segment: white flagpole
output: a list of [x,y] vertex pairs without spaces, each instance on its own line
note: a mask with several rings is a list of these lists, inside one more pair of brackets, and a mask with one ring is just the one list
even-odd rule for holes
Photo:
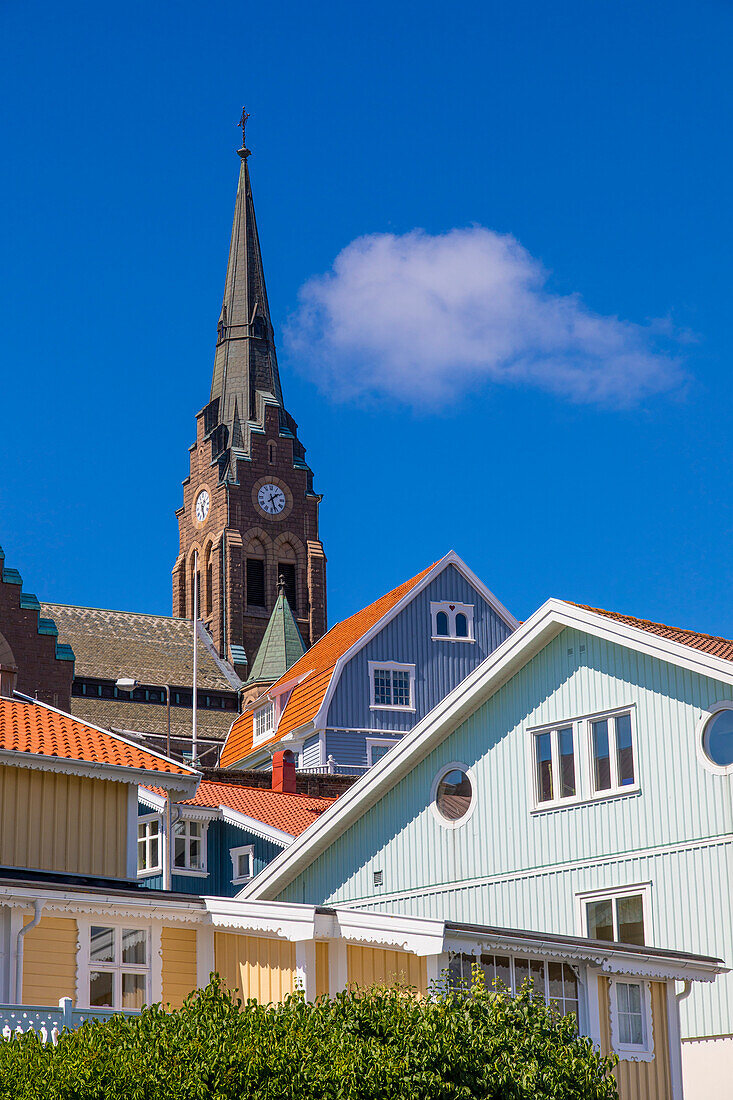
[[193,603],[193,681],[192,702],[193,706],[192,727],[192,765],[196,767],[197,753],[197,628],[197,623],[199,611],[198,606],[198,552],[194,551]]

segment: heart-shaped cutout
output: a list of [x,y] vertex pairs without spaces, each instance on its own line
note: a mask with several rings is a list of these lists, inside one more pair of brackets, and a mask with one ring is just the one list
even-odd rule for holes
[[449,607],[451,611],[455,610],[455,605],[449,605]]

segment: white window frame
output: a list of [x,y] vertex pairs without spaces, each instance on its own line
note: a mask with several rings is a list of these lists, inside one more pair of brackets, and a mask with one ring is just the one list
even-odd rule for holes
[[[474,624],[474,605],[450,601],[439,601],[430,603],[432,641],[441,641],[465,643],[475,643]],[[466,615],[468,635],[464,637],[456,635],[456,627],[455,623],[456,617],[459,613]],[[442,611],[448,616],[448,635],[438,635],[437,630],[437,615]]]
[[733,709],[733,701],[727,700],[721,700],[712,704],[703,711],[696,725],[695,738],[698,759],[707,770],[716,775],[727,775],[733,773],[733,763],[726,765],[719,765],[709,756],[706,747],[706,736],[708,723],[721,711]]
[[372,759],[372,750],[376,747],[385,747],[389,750],[395,745],[399,743],[399,739],[379,738],[366,737],[366,753],[367,765],[370,767],[383,757],[378,757],[376,761]]
[[[640,766],[638,746],[636,704],[631,703],[594,713],[561,718],[555,721],[526,727],[526,767],[529,813],[533,815],[542,813],[561,812],[581,804],[638,795],[641,789],[639,778]],[[593,740],[591,723],[596,720],[611,719],[624,714],[630,715],[632,747],[635,780],[633,784],[596,791],[594,784]],[[535,735],[562,728],[573,727],[575,763],[576,796],[539,803],[536,769]],[[612,765],[612,779],[617,777],[615,725],[612,721],[609,737]],[[554,772],[553,761],[553,775],[554,789],[559,790]]]
[[[517,964],[521,966],[538,962],[543,964],[543,990],[535,988],[536,992],[544,999],[546,1004],[559,999],[549,996],[549,964],[554,963],[561,963],[573,972],[576,978],[577,1000],[577,1010],[576,1015],[579,1036],[585,1034],[587,1011],[587,993],[586,984],[577,963],[561,956],[549,958],[544,956],[530,955],[518,955],[492,948],[475,951],[450,951],[448,957],[459,955],[472,956],[480,966],[481,955],[502,956],[508,958],[510,963],[510,981],[508,989],[510,997],[516,997],[525,977],[523,974],[518,981]],[[563,1010],[567,1007],[568,999],[562,994]]]
[[[636,731],[636,707],[621,707],[590,716],[586,720],[586,738],[589,757],[589,777],[590,791],[593,798],[605,798],[613,795],[632,792],[639,789],[639,767]],[[594,773],[593,736],[593,722],[605,720],[608,722],[610,774],[611,786],[604,790],[596,790]],[[623,786],[619,785],[618,768],[618,760],[615,718],[629,714],[631,733],[631,740],[634,769],[634,782]]]
[[[193,877],[208,877],[208,857],[207,844],[209,820],[198,816],[199,815],[182,816],[172,823],[171,828],[170,848],[171,874]],[[200,838],[201,844],[202,868],[194,868],[189,865],[190,857],[190,838],[188,826],[194,823],[201,826],[201,834]],[[186,842],[186,856],[187,862],[184,867],[176,866],[175,857],[176,826],[181,824],[186,826],[185,838]]]
[[614,936],[618,936],[618,921],[616,900],[641,895],[642,899],[642,916],[644,928],[644,938],[648,947],[650,936],[652,911],[651,900],[651,881],[627,885],[622,887],[613,887],[578,893],[576,897],[576,924],[580,937],[588,938],[587,912],[586,907],[587,903],[610,900],[612,904],[614,932]]
[[[411,664],[391,661],[368,661],[370,692],[370,710],[391,711],[406,713],[415,712],[415,665]],[[375,670],[401,671],[409,673],[410,706],[406,706],[390,704],[375,704]]]
[[[531,750],[532,784],[534,799],[535,809],[546,809],[577,802],[581,799],[581,777],[578,730],[575,722],[569,721],[532,729],[531,734]],[[561,787],[559,740],[559,730],[570,729],[573,737],[573,752],[575,787],[575,794],[562,797],[557,793],[550,800],[540,800],[540,794],[537,761],[537,741],[542,735],[549,734],[551,738],[552,792],[560,792]]]
[[[621,1060],[651,1062],[654,1058],[654,1041],[650,982],[635,976],[619,975],[609,978],[609,985],[611,1045]],[[629,1044],[621,1043],[619,1035],[618,984],[639,986],[641,990],[641,1008],[644,1033],[643,1043],[639,1044]]]
[[153,836],[147,835],[147,827],[157,823],[158,856],[157,865],[137,870],[137,878],[143,878],[153,876],[162,872],[163,827],[163,818],[161,814],[154,813],[137,816],[137,826],[144,825],[146,829],[146,836],[143,840],[136,834],[136,866],[139,857],[140,845],[145,844],[146,856],[149,852]]
[[[232,862],[232,884],[237,885],[243,884],[249,882],[254,875],[254,844],[249,844],[236,847],[230,849],[230,855]],[[241,856],[248,856],[249,872],[246,876],[240,875],[238,871],[239,865],[239,860]]]
[[[162,999],[162,976],[161,927],[159,922],[133,918],[121,920],[102,913],[78,917],[79,950],[78,954],[76,1002],[79,1008],[94,1010],[90,1003],[90,980],[92,971],[110,971],[115,974],[113,989],[114,1011],[121,1010],[121,973],[126,972],[138,974],[146,972],[146,984],[144,1003],[149,1005]],[[147,932],[147,962],[145,966],[137,964],[100,963],[91,959],[91,927],[107,927],[115,929],[116,955],[121,959],[121,931],[126,928]]]
[[[453,831],[462,827],[469,822],[478,804],[476,775],[474,770],[463,762],[459,761],[451,761],[440,768],[433,780],[430,792],[430,811],[434,819],[446,830]],[[437,806],[436,801],[438,789],[444,776],[454,770],[461,770],[467,775],[471,785],[471,802],[467,811],[463,816],[454,820],[449,820],[443,816]]]
[[[264,705],[256,708],[253,713],[253,747],[256,745],[268,740],[275,734],[275,705],[271,700]],[[261,726],[258,731],[258,724]]]

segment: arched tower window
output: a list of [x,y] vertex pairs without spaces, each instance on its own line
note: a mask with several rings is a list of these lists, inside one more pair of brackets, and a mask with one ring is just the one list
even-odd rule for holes
[[277,461],[277,445],[273,440],[268,443],[268,461],[270,465],[275,465]]
[[246,573],[245,580],[246,586],[245,601],[248,606],[262,608],[266,606],[265,579],[265,549],[260,539],[252,539],[249,543],[246,550]]
[[211,543],[208,543],[204,553],[205,594],[205,613],[207,616],[211,615],[213,606],[213,568],[211,554]]
[[290,605],[293,614],[297,616],[297,555],[291,544],[285,543],[279,547],[278,553],[277,576],[283,578],[285,587],[285,593]]

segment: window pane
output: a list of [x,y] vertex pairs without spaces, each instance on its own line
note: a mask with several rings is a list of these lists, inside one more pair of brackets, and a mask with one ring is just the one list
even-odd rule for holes
[[174,843],[174,865],[182,868],[186,866],[186,842],[184,838],[176,837]]
[[551,801],[553,797],[552,771],[551,735],[549,732],[538,735],[535,739],[536,754],[538,801],[543,802]]
[[190,841],[189,848],[189,867],[192,869],[202,869],[203,864],[201,854],[201,840],[195,838]]
[[643,903],[641,895],[625,897],[616,899],[619,941],[640,946],[644,946]]
[[608,730],[608,723],[605,719],[592,722],[593,759],[594,769],[595,791],[607,790],[611,788],[610,760]]
[[174,823],[173,830],[174,836],[184,836],[186,829],[186,822],[179,820]]
[[570,797],[576,794],[575,777],[573,731],[571,726],[558,730],[558,739],[560,759],[560,782],[561,786],[560,797]]
[[468,637],[468,627],[467,618],[464,613],[458,613],[455,618],[455,629],[456,637]]
[[535,994],[545,1000],[545,965],[543,961],[539,960],[530,960],[530,977],[533,982],[533,989]]
[[144,974],[122,973],[122,1008],[129,1010],[140,1010],[145,1002],[145,990],[146,980]]
[[145,930],[127,929],[122,929],[122,963],[128,964],[146,965],[147,943],[147,934]]
[[616,730],[618,774],[620,786],[634,784],[634,767],[630,715],[626,714],[617,716],[615,720]]
[[457,768],[448,772],[440,781],[436,795],[436,804],[439,811],[444,818],[451,821],[460,819],[466,814],[471,804],[472,790],[470,781],[466,773]]
[[529,977],[529,964],[527,960],[521,959],[514,959],[514,992],[518,994]]
[[706,726],[704,741],[705,752],[714,764],[722,767],[730,765],[733,761],[733,709],[724,709],[715,714],[708,722]]
[[563,964],[558,962],[548,962],[548,987],[550,1003],[554,1007],[562,1014],[564,1014],[564,994],[563,971]]
[[195,821],[191,821],[187,823],[188,827],[189,835],[193,837],[200,837],[202,834],[202,826],[200,822]]
[[391,705],[392,701],[391,690],[391,676],[389,670],[381,669],[374,669],[374,699],[375,705]]
[[250,873],[250,857],[248,853],[240,853],[238,856],[238,864],[237,877],[243,878],[244,877],[248,877]]
[[410,706],[410,674],[406,671],[393,671],[392,676],[393,706]]
[[146,824],[138,824],[138,839],[143,839],[146,834]]
[[614,941],[613,912],[611,899],[586,903],[588,936],[592,939]]
[[496,988],[502,988],[511,989],[511,971],[510,958],[502,956],[495,956],[495,976]]
[[158,837],[156,836],[150,841],[150,858],[149,867],[153,868],[159,866],[158,843]]
[[90,1007],[114,1007],[113,1002],[113,988],[114,974],[111,972],[98,972],[92,971],[90,974],[90,994],[89,1001]]
[[436,636],[448,636],[448,617],[446,613],[441,611],[436,616]]
[[619,1039],[622,1044],[642,1046],[644,1042],[641,991],[641,986],[637,984],[625,983],[617,983],[617,1003],[619,1027]]
[[370,755],[371,763],[373,764],[387,753],[392,746],[388,744],[386,745],[370,745]]
[[92,926],[90,936],[90,960],[94,962],[114,962],[114,929],[108,927]]

